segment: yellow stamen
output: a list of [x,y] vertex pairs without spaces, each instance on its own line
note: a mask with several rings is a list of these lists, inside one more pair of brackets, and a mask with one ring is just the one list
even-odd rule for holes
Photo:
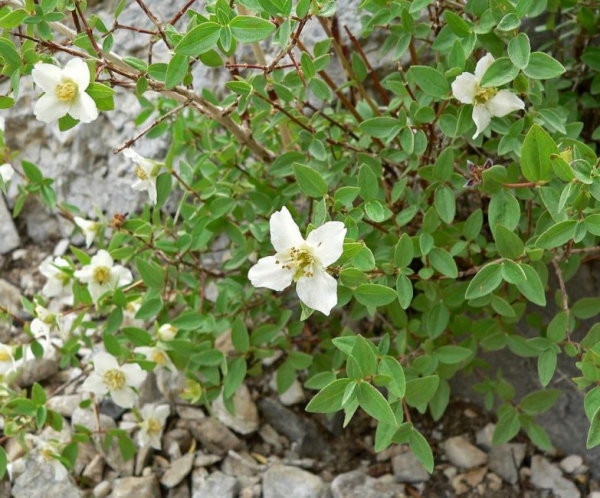
[[484,88],[478,87],[475,94],[474,100],[475,104],[483,105],[484,104],[498,93],[497,88]]
[[156,435],[160,434],[162,429],[162,425],[159,420],[154,418],[150,418],[147,422],[147,433],[150,435]]
[[0,362],[6,362],[11,361],[11,356],[9,352],[5,349],[1,349],[3,350],[0,350]]
[[315,259],[312,253],[309,249],[305,248],[298,249],[294,247],[290,249],[289,257],[276,260],[276,264],[281,264],[283,269],[295,270],[294,277],[295,282],[302,277],[310,277],[314,276],[313,270],[313,266],[315,263]]
[[58,99],[62,102],[72,102],[76,98],[78,91],[78,87],[72,80],[67,80],[57,86],[55,94]]
[[93,276],[94,281],[99,284],[102,285],[110,283],[110,269],[105,266],[99,266],[94,269]]
[[159,365],[161,365],[165,364],[167,360],[166,355],[164,352],[160,351],[155,351],[152,355],[152,361]]
[[122,389],[125,385],[125,376],[122,371],[117,369],[113,369],[106,372],[103,377],[104,383],[108,386],[111,391],[117,391]]
[[141,180],[144,181],[148,180],[149,178],[145,170],[139,165],[137,165],[135,171],[136,176]]

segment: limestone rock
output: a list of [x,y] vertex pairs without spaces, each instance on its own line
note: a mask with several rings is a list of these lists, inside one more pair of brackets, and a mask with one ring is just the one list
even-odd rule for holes
[[483,465],[487,462],[487,455],[479,449],[470,443],[462,436],[457,436],[449,439],[444,442],[443,447],[445,453],[451,463],[458,467],[469,469]]
[[263,498],[325,498],[327,489],[321,478],[297,467],[275,464],[264,474],[263,481]]
[[219,471],[215,471],[206,479],[201,481],[199,480],[195,480],[192,492],[192,498],[211,498],[215,497],[224,498],[236,498],[240,490],[240,485],[238,481],[235,477],[229,476]]
[[168,488],[173,488],[183,481],[184,478],[191,472],[195,457],[193,453],[189,453],[184,456],[172,462],[169,468],[163,476],[161,481],[162,485]]
[[228,427],[240,434],[246,435],[256,431],[259,426],[259,422],[258,411],[256,405],[252,399],[249,391],[244,383],[238,389],[234,396],[235,415],[231,414],[224,405],[222,395],[214,401],[212,406],[216,417]]
[[561,470],[555,465],[551,463],[545,458],[536,454],[532,459],[531,470],[531,482],[537,489],[550,490],[555,495],[560,498],[580,498],[581,494],[573,482],[563,477]]
[[403,496],[403,487],[394,483],[385,483],[371,477],[359,470],[338,475],[332,482],[331,487],[334,498],[398,498]]
[[157,480],[155,476],[149,475],[151,476],[139,477],[128,477],[117,479],[113,482],[113,490],[109,498],[130,498],[135,497],[142,498],[161,498],[160,488]]
[[427,471],[423,465],[411,451],[407,451],[405,452],[394,456],[392,461],[393,471],[396,481],[405,483],[412,483],[425,482],[430,480],[431,476]]
[[52,466],[33,458],[27,461],[26,470],[16,479],[12,489],[12,496],[15,498],[50,497],[71,498],[80,498],[83,496],[81,490],[72,482],[70,477],[58,482],[55,477],[55,472]]
[[507,482],[511,484],[517,484],[519,477],[519,469],[524,459],[526,450],[525,445],[516,443],[508,443],[497,447],[493,447],[490,452],[488,457],[489,459],[488,464],[490,469],[501,477]]

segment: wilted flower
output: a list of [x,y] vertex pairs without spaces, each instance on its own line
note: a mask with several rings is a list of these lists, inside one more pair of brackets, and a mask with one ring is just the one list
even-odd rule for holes
[[37,304],[35,309],[36,317],[31,323],[31,331],[36,338],[44,337],[49,344],[50,342],[50,332],[57,330],[62,336],[62,324],[60,315],[53,314],[41,305]]
[[98,233],[101,226],[98,222],[86,220],[80,217],[74,217],[74,222],[82,231],[85,237],[86,241],[86,247],[90,247]]
[[64,259],[59,257],[52,260],[52,258],[48,256],[41,264],[39,268],[41,274],[48,279],[41,292],[47,297],[56,297],[64,293],[70,293],[72,288],[71,275],[62,269],[70,269],[69,263]]
[[133,189],[139,191],[148,191],[150,202],[156,205],[157,199],[157,193],[156,184],[158,172],[160,171],[160,164],[155,161],[145,158],[130,148],[128,148],[123,151],[124,156],[132,160],[136,166],[135,173],[138,179],[132,186]]
[[33,67],[32,76],[36,84],[42,88],[45,93],[38,101],[34,109],[34,114],[38,120],[48,123],[55,121],[69,114],[73,118],[85,123],[93,121],[99,116],[95,101],[85,91],[90,83],[90,73],[87,65],[82,59],[71,59],[63,69],[52,64],[38,63]]
[[141,410],[141,415],[143,420],[139,423],[138,444],[142,447],[150,446],[157,450],[161,450],[161,437],[165,426],[166,420],[170,413],[170,409],[169,405],[164,404],[159,406],[145,405]]
[[120,265],[113,266],[114,262],[108,251],[100,250],[96,255],[92,257],[90,264],[75,272],[74,276],[83,282],[88,284],[88,288],[94,302],[97,302],[100,297],[105,293],[116,288],[116,287],[130,284],[133,279],[131,271]]
[[120,365],[115,357],[105,352],[100,352],[93,358],[94,370],[82,385],[82,389],[96,394],[103,395],[109,393],[116,404],[125,408],[130,408],[134,405],[137,398],[137,394],[132,388],[139,388],[146,378],[147,374],[138,364],[128,364]]
[[3,183],[5,184],[12,179],[12,178],[14,174],[14,168],[8,163],[6,163],[0,166],[0,179],[1,177]]
[[305,241],[287,208],[283,207],[281,211],[275,212],[270,219],[271,242],[276,251],[276,255],[262,258],[250,270],[248,275],[251,282],[255,287],[264,287],[277,291],[281,291],[290,285],[292,281],[296,282],[296,291],[301,301],[308,307],[329,315],[330,311],[337,303],[337,282],[325,269],[339,259],[343,251],[343,242],[347,230],[342,222],[328,222],[311,232]]
[[492,117],[502,117],[512,112],[523,109],[525,105],[523,101],[514,94],[507,90],[499,90],[493,87],[481,88],[480,83],[484,75],[487,70],[495,60],[491,54],[488,54],[480,59],[476,65],[475,74],[465,72],[458,76],[452,84],[452,89],[454,97],[462,103],[467,104],[473,104],[473,111],[472,116],[477,128],[473,140],[488,127]]
[[170,324],[167,323],[160,326],[157,332],[157,336],[158,340],[166,342],[173,340],[177,336],[178,329]]
[[483,172],[489,169],[493,166],[492,160],[488,158],[482,166],[478,166],[471,161],[467,159],[467,167],[471,176],[465,184],[464,187],[469,187],[481,184],[483,180]]
[[171,371],[177,371],[172,361],[166,352],[162,349],[158,347],[153,347],[145,346],[143,347],[138,347],[134,349],[134,352],[142,354],[146,357],[147,360],[156,363],[156,369],[165,369]]

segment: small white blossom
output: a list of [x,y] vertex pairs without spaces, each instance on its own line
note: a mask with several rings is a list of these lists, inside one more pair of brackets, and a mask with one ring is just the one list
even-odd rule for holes
[[9,180],[11,180],[14,174],[14,168],[8,163],[6,163],[0,166],[0,177],[5,185]]
[[118,286],[122,286],[130,284],[133,279],[131,271],[120,265],[114,265],[113,259],[106,250],[100,250],[96,255],[91,258],[90,264],[75,272],[74,276],[84,283],[88,283],[88,289],[95,303],[105,293],[114,289]]
[[46,93],[38,100],[33,111],[38,120],[48,123],[55,121],[69,114],[73,118],[85,123],[93,122],[99,115],[95,101],[85,91],[90,84],[90,73],[87,65],[82,59],[72,59],[66,65],[64,69],[51,64],[37,63],[32,72],[32,76],[35,82]]
[[86,247],[90,247],[94,240],[97,235],[101,225],[98,222],[86,220],[80,217],[74,217],[74,221],[77,226],[81,229],[85,237],[86,243]]
[[337,281],[325,271],[342,255],[344,238],[347,230],[342,222],[328,222],[311,232],[305,241],[287,208],[283,207],[281,211],[274,213],[270,219],[271,242],[276,251],[276,255],[262,258],[250,270],[248,275],[251,282],[255,287],[264,287],[277,291],[281,291],[290,285],[292,281],[296,282],[296,290],[301,301],[308,307],[329,315],[330,311],[337,303]]
[[488,127],[492,117],[503,117],[515,111],[524,109],[525,104],[519,97],[507,90],[499,90],[493,87],[483,88],[479,85],[482,78],[495,59],[490,53],[478,61],[474,74],[465,72],[458,76],[452,84],[453,96],[462,103],[474,105],[472,116],[477,128],[473,140]]
[[100,352],[93,358],[94,370],[82,385],[82,390],[101,395],[110,394],[114,402],[118,405],[125,408],[130,408],[134,405],[137,398],[137,394],[132,388],[139,388],[146,378],[147,374],[138,364],[128,364],[120,365],[115,357],[105,352]]
[[64,259],[59,257],[54,259],[48,256],[41,264],[39,268],[40,273],[48,279],[42,290],[42,292],[45,296],[50,298],[59,296],[64,293],[71,293],[72,287],[71,276],[60,268],[70,268],[69,263]]
[[156,369],[165,369],[171,371],[176,371],[176,368],[172,361],[168,355],[164,350],[159,347],[153,347],[146,346],[142,347],[135,347],[134,352],[142,354],[146,357],[146,359],[155,363],[156,363]]
[[166,420],[170,413],[170,409],[169,405],[164,404],[159,406],[145,405],[141,410],[141,415],[143,420],[139,423],[138,444],[142,447],[146,447],[150,446],[157,450],[161,450],[161,437],[165,426]]
[[68,473],[67,468],[56,458],[61,455],[60,443],[55,440],[44,440],[39,437],[27,433],[26,438],[34,444],[34,448],[32,452],[32,456],[41,463],[45,465],[49,465],[54,471],[54,476],[56,481],[62,481],[67,479]]
[[173,340],[177,336],[178,329],[170,324],[167,323],[160,326],[157,332],[157,337],[159,341],[167,342]]
[[5,126],[6,122],[4,117],[0,117],[0,131],[5,132]]
[[157,201],[157,190],[156,186],[157,176],[161,166],[155,161],[145,158],[130,148],[126,148],[122,153],[136,165],[135,174],[138,179],[132,186],[133,189],[139,191],[147,191],[150,201],[155,205]]
[[0,375],[8,375],[16,371],[18,367],[16,363],[13,355],[13,351],[11,346],[0,343]]
[[36,338],[44,337],[49,344],[51,342],[50,337],[50,333],[57,330],[62,337],[63,329],[60,315],[53,314],[41,305],[37,304],[35,309],[36,317],[31,323],[31,331]]

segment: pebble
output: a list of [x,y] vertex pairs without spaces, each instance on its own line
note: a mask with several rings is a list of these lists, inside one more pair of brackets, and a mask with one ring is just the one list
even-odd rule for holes
[[[92,431],[96,431],[98,429],[97,424],[97,420],[92,410],[88,409],[76,408],[73,413],[71,419],[71,424],[73,428],[77,425],[83,426]],[[99,414],[100,428],[105,431],[116,428],[116,424],[114,420],[106,415]]]
[[393,471],[396,481],[406,483],[426,482],[430,480],[431,476],[427,471],[423,465],[411,451],[407,451],[404,453],[398,454],[393,458],[392,463]]
[[519,469],[525,457],[526,449],[525,444],[513,443],[507,443],[497,447],[493,447],[488,456],[488,462],[489,468],[507,482],[511,484],[516,484],[519,479]]
[[73,483],[69,477],[61,481],[57,481],[55,477],[55,472],[53,467],[37,459],[33,458],[27,461],[26,468],[24,472],[16,479],[12,488],[11,496],[14,498],[30,498],[40,496],[40,490],[43,490],[45,496],[49,497],[72,498],[82,498],[82,491]]
[[490,451],[492,447],[492,441],[494,430],[495,432],[496,425],[492,423],[488,423],[483,429],[479,430],[476,434],[476,444],[481,448],[487,451]]
[[170,466],[163,476],[161,482],[162,485],[168,488],[172,488],[178,485],[191,471],[193,466],[195,456],[193,453],[189,453],[184,456],[176,460],[172,461]]
[[258,430],[259,424],[258,410],[246,385],[242,384],[235,393],[234,398],[235,415],[231,414],[224,405],[222,395],[213,402],[212,406],[215,416],[228,427],[240,434],[245,435],[250,434]]
[[205,454],[202,452],[197,452],[196,456],[194,460],[194,467],[207,467],[213,465],[218,462],[222,460],[222,456],[209,454]]
[[101,454],[96,454],[91,461],[85,468],[82,476],[88,479],[93,483],[96,484],[102,481],[103,472],[104,468],[104,459]]
[[282,448],[282,444],[280,436],[271,425],[267,423],[262,426],[259,431],[259,435],[266,443],[270,445],[274,448],[276,452],[280,451]]
[[320,477],[299,468],[279,464],[275,464],[263,475],[263,498],[325,498],[328,489]]
[[151,475],[150,476],[140,477],[128,477],[117,479],[113,482],[113,490],[110,498],[128,498],[137,497],[142,498],[161,498],[160,488],[157,480],[155,476]]
[[102,481],[94,487],[93,494],[94,498],[103,498],[107,496],[111,491],[111,486],[110,482],[106,481]]
[[[278,395],[278,398],[281,404],[285,406],[292,406],[301,403],[305,401],[305,394],[301,384],[296,378],[289,388],[283,393]],[[277,379],[275,374],[269,383],[270,388],[277,393]]]
[[538,455],[532,456],[531,473],[531,482],[537,489],[551,490],[558,498],[580,498],[581,494],[573,482],[564,478],[560,469],[555,465],[551,463],[545,458]]
[[469,469],[483,465],[487,462],[487,455],[475,446],[470,443],[462,436],[456,436],[445,441],[442,446],[449,461],[454,465],[461,468]]
[[184,481],[179,485],[175,488],[169,489],[167,496],[169,498],[190,498],[190,490],[187,482]]
[[404,487],[395,483],[382,482],[367,475],[360,469],[337,476],[332,482],[331,487],[333,498],[396,498],[402,496],[404,491]]
[[214,418],[204,418],[206,419],[194,421],[188,426],[192,433],[195,439],[202,443],[203,447],[210,452],[220,455],[225,455],[231,450],[239,449],[243,443],[220,421]]
[[236,498],[240,490],[239,480],[232,476],[227,475],[219,471],[217,471],[210,474],[208,478],[202,481],[198,480],[194,481],[192,492],[192,498]]
[[71,418],[74,412],[79,406],[82,400],[82,394],[72,394],[70,395],[61,395],[52,397],[48,399],[47,403],[47,407],[57,412],[64,417],[68,417]]
[[570,455],[561,460],[560,465],[563,471],[569,474],[573,474],[577,472],[581,468],[583,464],[583,460],[581,456],[577,455]]

